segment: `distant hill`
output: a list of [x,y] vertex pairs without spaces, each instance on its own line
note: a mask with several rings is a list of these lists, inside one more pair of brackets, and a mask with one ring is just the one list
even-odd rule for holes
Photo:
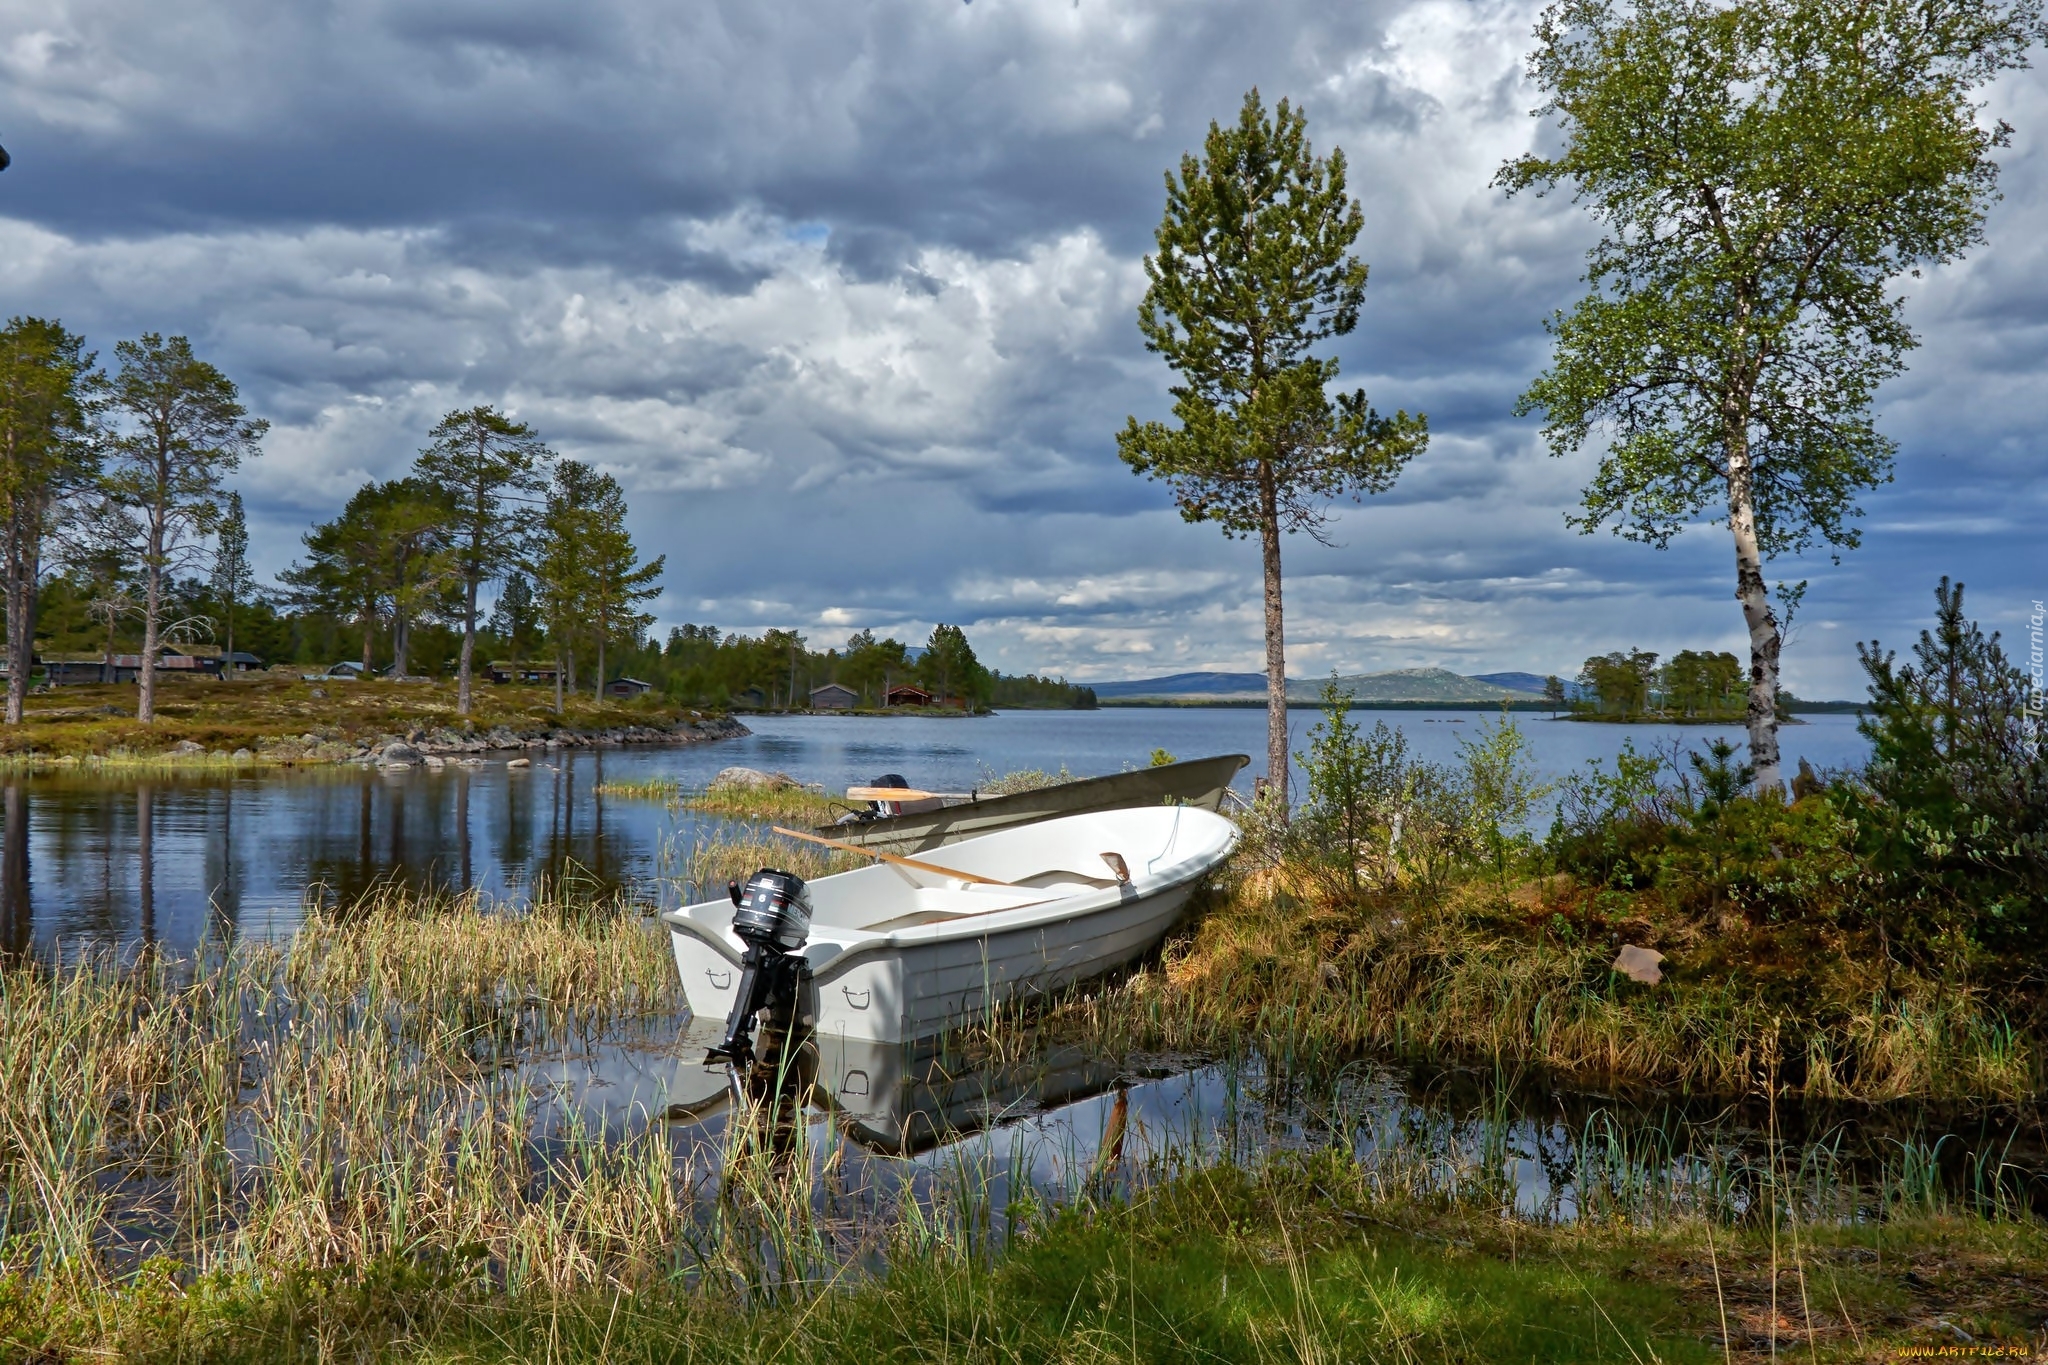
[[1099,699],[1115,697],[1194,697],[1213,698],[1256,695],[1263,696],[1265,689],[1265,675],[1260,673],[1192,672],[1148,679],[1090,684]]
[[[1492,684],[1513,690],[1529,692],[1541,697],[1546,677],[1532,673],[1515,671],[1470,676],[1476,681]],[[1567,699],[1576,699],[1579,694],[1579,685],[1568,678],[1563,678],[1564,693]]]
[[[1507,686],[1492,678],[1468,678],[1440,668],[1398,670],[1342,677],[1338,680],[1359,702],[1440,703],[1470,703],[1541,698],[1542,678],[1534,678],[1534,688]],[[1099,700],[1220,701],[1256,701],[1265,698],[1265,677],[1259,673],[1193,672],[1155,678],[1090,684]],[[1325,679],[1289,679],[1289,701],[1308,702],[1320,699]],[[1500,676],[1528,678],[1534,675],[1513,674]]]
[[[1463,676],[1441,668],[1399,670],[1339,677],[1339,685],[1351,691],[1357,702],[1429,702],[1462,703],[1531,699],[1528,690],[1507,687],[1488,681]],[[1327,680],[1289,680],[1289,700],[1318,700]],[[1540,679],[1534,694],[1541,697]]]

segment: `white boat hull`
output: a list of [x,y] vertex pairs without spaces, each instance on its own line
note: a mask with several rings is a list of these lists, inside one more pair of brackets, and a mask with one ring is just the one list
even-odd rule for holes
[[[1236,826],[1214,813],[1183,807],[1151,807],[1069,817],[967,840],[943,849],[944,866],[1017,884],[998,889],[882,865],[811,882],[814,916],[807,954],[813,974],[812,1012],[818,1038],[890,1043],[927,1038],[977,1021],[1007,1003],[1053,993],[1134,962],[1158,944],[1182,913],[1197,883],[1235,850]],[[744,946],[730,931],[731,905],[722,898],[666,913],[687,1006],[697,1016],[723,1020],[733,1008]],[[1124,858],[1131,880],[1119,884],[1101,855],[1109,851]]]

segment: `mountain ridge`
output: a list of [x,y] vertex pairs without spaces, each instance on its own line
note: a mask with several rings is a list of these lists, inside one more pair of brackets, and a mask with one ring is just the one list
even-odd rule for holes
[[[1494,675],[1490,677],[1471,677],[1440,668],[1414,668],[1341,676],[1336,680],[1359,702],[1473,702],[1541,700],[1541,678],[1534,675]],[[1264,674],[1215,671],[1199,671],[1144,679],[1118,680],[1089,684],[1100,700],[1242,701],[1264,699],[1266,687]],[[1286,687],[1290,701],[1318,700],[1327,679],[1289,679]],[[1504,686],[1494,679],[1507,676],[1536,677],[1535,689]]]

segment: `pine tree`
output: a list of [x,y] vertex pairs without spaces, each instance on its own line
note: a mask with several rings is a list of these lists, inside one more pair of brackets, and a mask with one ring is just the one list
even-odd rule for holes
[[156,662],[168,576],[192,551],[191,537],[211,532],[218,518],[221,475],[236,469],[243,458],[258,454],[268,422],[247,417],[233,382],[212,365],[196,357],[187,338],[150,333],[116,345],[120,368],[112,387],[112,404],[122,423],[110,443],[109,488],[136,510],[143,524],[144,636],[139,679],[138,720],[153,724],[155,712]]
[[1329,395],[1339,363],[1309,353],[1316,343],[1354,330],[1363,301],[1368,267],[1349,253],[1362,228],[1362,211],[1347,194],[1343,153],[1314,157],[1305,135],[1305,117],[1283,100],[1269,118],[1255,89],[1246,96],[1236,127],[1210,126],[1202,158],[1184,156],[1178,178],[1167,175],[1167,205],[1146,270],[1150,284],[1138,316],[1149,349],[1162,354],[1181,379],[1172,389],[1177,427],[1131,418],[1118,438],[1120,457],[1136,471],[1169,482],[1184,520],[1216,522],[1228,537],[1258,535],[1262,550],[1268,707],[1268,783],[1285,796],[1288,769],[1281,535],[1303,530],[1321,542],[1330,499],[1385,491],[1427,442],[1426,419],[1401,412],[1383,419],[1360,391]]
[[234,669],[234,632],[236,608],[249,589],[252,579],[248,556],[249,539],[243,504],[239,492],[230,492],[217,532],[212,581],[213,590],[223,605],[225,617],[225,649],[224,676],[232,676]]
[[448,535],[455,571],[462,585],[462,644],[458,669],[457,710],[462,716],[470,713],[479,588],[518,561],[521,535],[546,484],[545,470],[555,456],[529,425],[513,421],[488,405],[449,412],[434,429],[414,466],[417,477],[437,487],[451,506]]

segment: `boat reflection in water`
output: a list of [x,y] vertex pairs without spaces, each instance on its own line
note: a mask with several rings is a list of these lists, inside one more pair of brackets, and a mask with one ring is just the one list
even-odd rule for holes
[[1124,1069],[1076,1042],[1058,1043],[1015,1059],[992,1056],[970,1036],[952,1035],[915,1044],[890,1045],[836,1037],[814,1040],[815,1074],[809,1091],[846,1134],[870,1150],[905,1156],[1046,1109],[1104,1093],[1121,1081]]
[[[773,1113],[782,1125],[820,1123],[877,1155],[910,1155],[1115,1089],[1127,1074],[1124,1065],[1095,1053],[1083,1042],[1053,1042],[997,1052],[980,1031],[973,1030],[902,1044],[813,1036],[789,1060],[781,1090],[749,1096],[746,1106],[761,1118]],[[653,1117],[703,1125],[707,1141],[721,1137],[735,1107],[736,1090],[728,1066],[701,1060],[719,1031],[715,1021],[693,1020],[672,1047],[603,1046],[582,1057],[541,1064],[533,1074],[559,1105],[612,1129],[629,1127]]]

